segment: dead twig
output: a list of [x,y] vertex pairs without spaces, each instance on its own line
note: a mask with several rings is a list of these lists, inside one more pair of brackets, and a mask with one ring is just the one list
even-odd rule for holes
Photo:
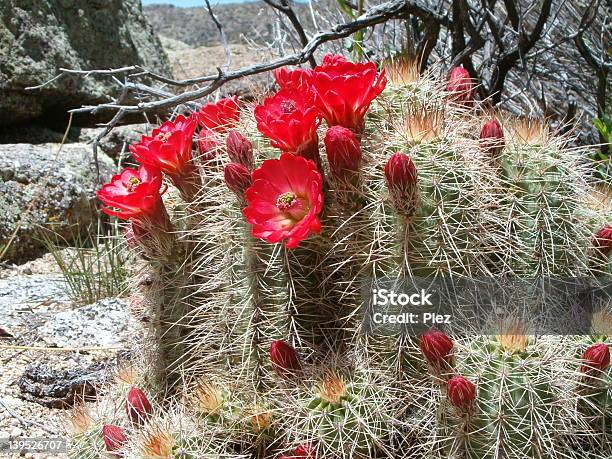
[[[217,74],[185,80],[174,80],[149,72],[138,66],[133,66],[112,70],[93,70],[87,71],[62,69],[63,73],[69,74],[94,75],[111,75],[126,74],[125,78],[130,79],[136,77],[147,77],[167,84],[181,86],[203,83],[210,83],[203,87],[170,96],[164,96],[159,99],[130,105],[113,102],[73,109],[70,113],[97,113],[105,111],[114,111],[118,117],[122,117],[130,113],[144,113],[150,111],[169,109],[178,105],[190,103],[212,93],[228,82],[241,78],[270,71],[288,65],[298,65],[309,61],[316,51],[322,44],[347,37],[360,30],[394,19],[405,17],[410,14],[440,23],[446,23],[448,19],[444,16],[440,16],[414,2],[402,0],[394,0],[372,8],[352,22],[337,25],[331,29],[317,33],[303,48],[300,52],[268,62],[245,67],[232,71],[224,71],[219,68]],[[125,88],[132,90],[131,86],[125,85]],[[31,89],[41,88],[44,84]]]

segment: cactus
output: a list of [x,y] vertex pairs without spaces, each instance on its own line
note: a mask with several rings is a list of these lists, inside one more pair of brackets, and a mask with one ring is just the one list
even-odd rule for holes
[[[505,283],[510,276],[576,276],[602,274],[603,250],[596,232],[610,220],[609,207],[588,204],[593,191],[577,151],[538,124],[482,115],[464,70],[453,71],[448,85],[426,75],[414,76],[402,62],[388,69],[389,83],[373,63],[353,64],[338,56],[327,56],[315,71],[280,69],[275,76],[282,89],[253,108],[230,97],[164,124],[132,149],[149,169],[112,179],[119,192],[104,188],[99,195],[108,213],[129,219],[144,268],[137,283],[144,303],[150,308],[152,346],[144,347],[136,375],[112,385],[97,405],[97,414],[76,434],[74,457],[100,457],[105,449],[125,457],[310,458],[432,457],[481,458],[606,457],[602,436],[609,434],[609,390],[604,376],[585,381],[577,351],[585,344],[575,338],[526,336],[524,332],[447,338],[432,333],[420,342],[414,337],[364,335],[362,287],[373,279],[460,279],[485,275]],[[140,387],[151,405],[143,422],[130,422],[124,406],[130,387]],[[162,201],[162,173],[170,190]],[[197,151],[188,142],[195,131]]]

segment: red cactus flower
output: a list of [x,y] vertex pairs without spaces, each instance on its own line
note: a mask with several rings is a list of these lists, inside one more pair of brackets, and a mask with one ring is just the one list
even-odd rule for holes
[[109,183],[105,184],[97,193],[97,197],[106,207],[101,208],[105,214],[126,219],[145,219],[159,222],[164,221],[167,216],[161,197],[162,176],[159,170],[147,165],[143,165],[136,169],[126,169],[119,174],[112,177]]
[[450,363],[452,356],[452,352],[454,345],[453,341],[444,333],[434,328],[433,328],[421,334],[420,343],[420,348],[423,354],[431,364],[440,366],[441,364]]
[[206,103],[195,115],[200,126],[204,129],[212,130],[220,133],[224,133],[236,126],[240,113],[240,108],[238,96],[234,96],[222,99],[215,103]]
[[242,164],[250,170],[254,169],[253,145],[246,137],[236,130],[231,130],[228,135],[227,140],[227,150],[230,160],[235,163]]
[[472,101],[474,97],[475,85],[468,72],[465,68],[459,66],[452,69],[447,85],[446,90],[451,93],[450,98],[458,103],[467,103]]
[[249,206],[242,211],[247,220],[253,225],[252,232],[255,237],[274,243],[284,240],[287,248],[294,248],[312,232],[319,232],[321,227],[318,216],[323,208],[322,178],[314,163],[298,156],[286,153],[278,159],[265,160],[262,165],[253,172],[253,185],[247,190],[245,196]]
[[480,142],[481,148],[492,156],[498,155],[503,149],[505,144],[504,139],[504,133],[502,125],[496,118],[493,118],[483,125],[480,135]]
[[242,197],[247,189],[252,185],[252,177],[250,171],[244,165],[236,163],[228,163],[224,169],[224,178],[228,188],[234,192],[237,196]]
[[107,451],[112,452],[116,454],[121,448],[127,444],[128,438],[123,429],[117,426],[113,425],[104,425],[102,428],[102,434],[105,445]]
[[300,370],[301,368],[301,362],[295,349],[284,340],[276,340],[271,343],[270,350],[270,360],[276,372],[282,377]]
[[332,175],[338,178],[342,178],[353,173],[358,171],[362,158],[360,142],[355,134],[351,130],[341,126],[332,126],[327,132],[324,141],[328,159]]
[[285,152],[293,153],[318,162],[318,140],[317,129],[321,121],[319,114],[307,92],[290,89],[282,89],[273,96],[265,99],[263,103],[255,108],[255,116],[259,131],[270,140],[271,145]]
[[314,71],[310,73],[309,82],[313,92],[315,104],[330,127],[338,125],[348,128],[358,134],[362,134],[364,127],[364,119],[372,101],[384,90],[387,81],[383,70],[378,74],[376,66],[373,62],[363,63],[355,63],[347,61],[344,57],[330,54],[324,57],[322,65],[317,66]]
[[152,406],[144,393],[140,388],[132,387],[127,394],[126,409],[127,414],[130,420],[135,423],[142,424],[153,414],[153,410]]
[[277,83],[281,89],[290,89],[299,90],[306,89],[308,86],[309,71],[304,69],[298,68],[291,70],[285,67],[281,67],[274,71],[274,76]]
[[389,159],[384,169],[384,172],[391,199],[396,210],[400,213],[409,217],[413,215],[416,209],[419,195],[417,169],[412,160],[408,155],[401,153],[395,153]]
[[196,169],[192,161],[192,148],[193,136],[196,126],[196,121],[194,117],[186,117],[180,114],[174,121],[167,121],[158,128],[154,129],[151,136],[142,136],[141,141],[129,147],[133,156],[139,163],[159,169],[170,177],[173,181],[189,175]]
[[447,390],[448,398],[453,406],[458,408],[467,409],[472,404],[476,397],[476,386],[470,381],[464,377],[459,375],[456,375],[449,380],[447,384]]
[[604,343],[597,343],[588,347],[584,352],[582,358],[586,362],[581,368],[581,372],[588,373],[594,370],[604,371],[610,366],[610,351],[608,346]]
[[612,224],[609,224],[600,229],[595,235],[593,244],[594,248],[598,250],[604,257],[609,257],[612,253]]

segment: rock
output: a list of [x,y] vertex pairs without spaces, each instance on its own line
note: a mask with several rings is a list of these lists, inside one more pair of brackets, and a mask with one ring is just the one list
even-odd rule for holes
[[[85,235],[96,218],[95,191],[98,187],[98,180],[91,147],[81,144],[65,144],[58,155],[59,144],[6,144],[0,146],[0,240],[0,251],[10,242],[6,257],[9,261],[31,259],[44,252],[44,243],[40,239],[43,228],[54,231],[63,242],[70,243]],[[114,163],[103,152],[99,152],[100,181],[106,181],[114,170]],[[12,237],[16,228],[15,238]]]
[[83,78],[75,76],[63,77],[38,90],[26,92],[25,87],[40,85],[57,75],[59,68],[79,69],[83,70],[116,68],[132,65],[140,65],[157,73],[170,74],[168,61],[159,41],[143,14],[140,0],[13,0],[0,2],[0,106],[0,125],[14,123],[44,116],[49,119],[60,117],[64,120],[65,110],[87,104],[95,104],[106,101],[118,94],[118,85],[109,77]]
[[[64,136],[64,132],[55,131],[44,126],[38,125],[34,123],[29,123],[25,124],[17,125],[0,126],[0,144],[21,143],[37,144],[46,143],[61,143]],[[72,127],[67,138],[67,142],[73,142],[76,135],[78,139],[78,129]]]
[[15,276],[4,279],[0,279],[0,314],[3,319],[2,325],[10,326],[13,323],[10,317],[15,317],[23,314],[24,312],[31,311],[34,306],[47,301],[64,302],[66,303],[70,301],[66,291],[68,291],[66,281],[62,276],[45,274],[44,275],[24,276]]
[[28,366],[17,383],[22,392],[21,396],[25,399],[51,408],[64,409],[72,407],[76,403],[87,399],[91,400],[96,394],[98,386],[105,382],[108,378],[109,371],[105,371],[105,365],[101,363],[96,363],[86,368],[57,369],[42,363],[35,363]]
[[91,305],[85,306],[75,310],[60,312],[38,329],[43,340],[49,344],[61,347],[109,346],[115,346],[129,341],[137,329],[138,325],[131,315],[125,301],[118,299],[103,299]]
[[[123,150],[123,160],[130,158],[130,153],[128,149],[128,145],[138,142],[143,134],[150,133],[150,125],[144,124],[130,124],[132,125],[117,126],[111,132],[101,139],[99,145],[99,149],[117,162]],[[85,143],[91,143],[105,128],[84,128],[80,130],[79,141]]]
[[182,41],[160,35],[159,38],[161,43],[163,47],[167,52],[174,51],[182,51],[187,50],[193,47]]

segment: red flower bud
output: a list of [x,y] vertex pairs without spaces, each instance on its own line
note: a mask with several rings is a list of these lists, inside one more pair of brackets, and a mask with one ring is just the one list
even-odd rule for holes
[[242,164],[250,170],[254,169],[253,145],[246,137],[236,130],[231,130],[227,138],[227,150],[230,160],[235,163]]
[[585,362],[581,369],[582,372],[588,373],[594,369],[596,370],[603,371],[607,369],[610,364],[610,351],[608,346],[604,343],[596,343],[587,348],[583,354],[582,358]]
[[153,409],[145,394],[140,388],[132,387],[127,394],[126,409],[128,417],[131,421],[142,425],[153,413]]
[[288,456],[283,455],[279,459],[317,459],[316,450],[309,444],[304,444],[299,446],[295,449],[294,453]]
[[447,390],[448,398],[453,406],[465,409],[469,407],[475,399],[476,395],[476,386],[470,381],[464,377],[459,375],[456,375],[449,380],[447,384]]
[[237,196],[242,197],[247,189],[252,185],[252,177],[250,171],[244,165],[236,163],[228,163],[224,169],[224,175],[225,181],[229,189],[233,191]]
[[220,147],[220,143],[218,139],[218,134],[211,130],[202,129],[199,133],[197,140],[197,145],[201,160],[205,162],[214,160]]
[[312,459],[316,459],[317,457],[316,450],[309,444],[300,444],[295,450],[295,455],[297,458]]
[[324,141],[331,172],[334,177],[341,178],[358,171],[362,156],[360,142],[354,132],[347,128],[338,125],[328,128]]
[[605,226],[598,231],[595,236],[594,240],[593,245],[604,257],[609,257],[612,253],[612,224]]
[[481,148],[492,156],[496,156],[501,152],[504,147],[504,133],[503,128],[499,121],[495,118],[493,118],[483,125],[480,135],[480,142]]
[[436,329],[432,328],[421,335],[420,343],[420,347],[423,354],[430,363],[434,365],[440,365],[446,363],[450,363],[452,356],[452,352],[454,345],[452,340],[444,333]]
[[294,348],[289,344],[283,340],[276,340],[271,343],[270,350],[270,359],[273,366],[277,373],[281,376],[285,376],[301,369],[301,362]]
[[413,162],[409,156],[402,153],[395,153],[389,159],[385,167],[384,172],[392,201],[397,211],[409,217],[413,215],[416,209],[418,198],[418,186],[417,171]]
[[453,100],[458,103],[464,103],[472,101],[474,96],[474,84],[468,72],[465,68],[459,66],[452,69],[448,81],[446,90],[452,93],[450,97]]
[[112,452],[116,452],[122,448],[128,441],[128,438],[124,431],[120,427],[113,425],[104,425],[102,428],[102,432],[103,438],[107,451]]

